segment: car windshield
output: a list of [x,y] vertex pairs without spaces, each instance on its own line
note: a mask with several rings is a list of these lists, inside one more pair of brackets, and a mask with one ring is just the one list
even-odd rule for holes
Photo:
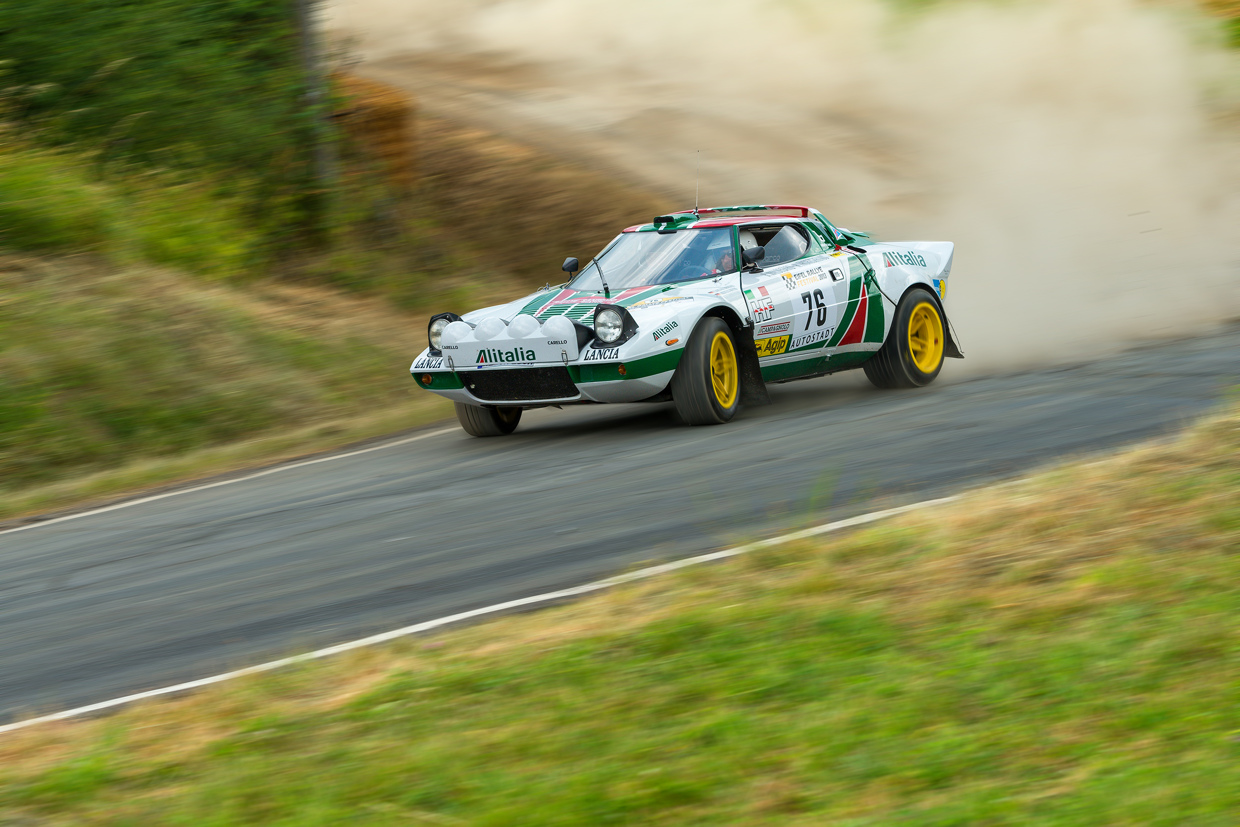
[[[607,284],[613,293],[626,288],[680,282],[736,272],[735,257],[731,227],[680,230],[674,233],[642,232],[623,233],[598,255]],[[602,291],[597,262],[591,262],[569,285],[572,289]]]

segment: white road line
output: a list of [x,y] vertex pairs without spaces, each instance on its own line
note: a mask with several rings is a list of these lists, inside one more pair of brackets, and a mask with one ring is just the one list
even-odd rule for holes
[[439,628],[462,621],[491,614],[587,594],[704,563],[725,559],[767,547],[870,523],[912,511],[956,501],[957,496],[949,496],[857,516],[747,544],[645,568],[628,573],[570,588],[517,599],[459,613],[317,650],[197,680],[151,690],[39,717],[0,726],[0,734],[39,724],[76,717],[154,697],[179,693],[238,678],[330,656]]
[[345,453],[330,455],[274,467],[243,476],[126,501],[107,506],[16,527],[0,531],[0,535],[14,533],[48,526],[63,522],[151,502],[175,496],[187,494],[254,479],[281,472],[316,464],[333,461],[396,447],[420,440],[453,432],[454,427],[420,434],[403,439]]

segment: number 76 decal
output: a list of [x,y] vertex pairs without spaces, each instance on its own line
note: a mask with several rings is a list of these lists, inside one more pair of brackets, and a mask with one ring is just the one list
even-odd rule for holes
[[805,330],[809,330],[816,317],[816,327],[821,327],[826,324],[828,317],[828,307],[821,289],[816,289],[801,294],[801,301],[807,307]]

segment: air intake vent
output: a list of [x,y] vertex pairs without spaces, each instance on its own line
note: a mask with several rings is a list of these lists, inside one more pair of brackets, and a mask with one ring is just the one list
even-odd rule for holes
[[486,401],[521,401],[571,399],[576,398],[579,392],[571,380],[568,370],[563,367],[540,367],[538,368],[481,370],[462,374],[466,387],[476,398]]

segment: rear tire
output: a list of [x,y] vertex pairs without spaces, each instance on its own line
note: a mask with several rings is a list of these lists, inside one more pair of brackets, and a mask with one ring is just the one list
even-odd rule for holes
[[709,425],[722,424],[731,420],[739,409],[740,393],[740,368],[734,339],[726,323],[715,317],[706,317],[694,328],[670,383],[675,409],[683,421],[691,425]]
[[932,295],[922,288],[914,288],[903,297],[897,308],[891,329],[882,347],[863,367],[866,376],[877,388],[886,389],[923,387],[931,383],[940,372],[943,362],[946,339],[942,315]]
[[519,407],[481,407],[454,402],[456,415],[461,426],[469,435],[476,437],[491,437],[511,434],[516,428],[521,418],[523,409]]

